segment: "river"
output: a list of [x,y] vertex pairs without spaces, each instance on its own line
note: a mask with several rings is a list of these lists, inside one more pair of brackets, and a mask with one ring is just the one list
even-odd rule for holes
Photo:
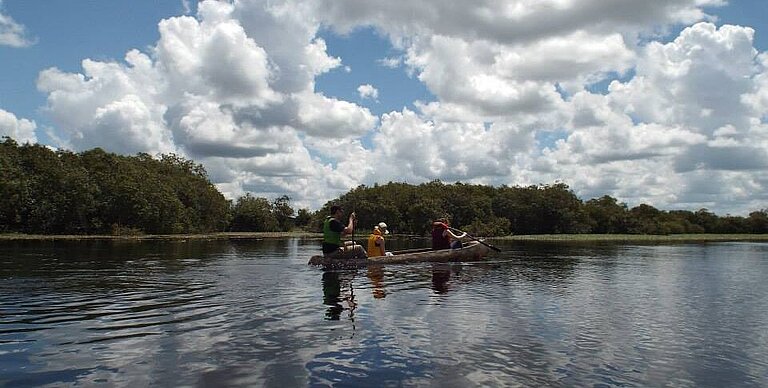
[[[0,242],[0,386],[255,386],[274,387],[319,386],[437,386],[441,387],[588,386],[758,387],[768,385],[768,243],[625,244],[508,243],[485,262],[457,264],[409,264],[331,272],[308,266],[307,259],[319,251],[319,240],[292,238],[252,240]],[[399,241],[398,246],[415,246],[423,242]]]

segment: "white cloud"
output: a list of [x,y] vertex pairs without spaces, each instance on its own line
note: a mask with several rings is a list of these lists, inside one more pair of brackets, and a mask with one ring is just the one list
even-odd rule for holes
[[28,142],[33,143],[38,142],[35,133],[37,126],[35,122],[24,118],[17,118],[17,116],[10,112],[0,109],[0,137],[8,136],[19,143],[24,143]]
[[378,89],[369,84],[359,85],[357,89],[359,95],[361,99],[371,99],[377,102],[378,98]]
[[753,78],[753,91],[742,96],[743,102],[753,109],[753,115],[760,117],[764,120],[768,120],[768,52],[763,52],[758,57],[759,69],[757,73]]
[[757,69],[755,59],[757,52],[752,45],[754,31],[750,28],[727,26],[718,29],[711,23],[700,23],[683,30],[678,38],[667,44],[652,42],[643,52],[633,79],[625,84],[615,83],[611,85],[611,94],[617,102],[625,105],[640,121],[688,125],[707,135],[711,135],[716,129],[728,124],[741,128],[748,127],[750,114],[747,106],[742,103],[741,95],[751,92]]
[[391,69],[395,69],[401,66],[403,62],[403,58],[401,57],[389,57],[385,58],[382,58],[377,61],[380,65]]
[[[159,26],[161,37],[157,47],[157,58],[165,79],[169,82],[168,88],[172,93],[183,94],[175,98],[184,98],[184,94],[188,95],[205,96],[223,104],[263,107],[280,100],[278,94],[270,87],[269,82],[272,72],[268,63],[266,52],[247,36],[244,30],[236,21],[227,19],[211,22],[204,19],[201,23],[191,17],[179,17],[163,20]],[[205,11],[210,8],[201,6]],[[219,19],[223,15],[215,14]]]
[[525,147],[515,148],[515,143],[525,143],[526,134],[514,126],[496,125],[489,130],[481,123],[457,123],[425,121],[414,112],[407,109],[401,112],[394,112],[383,115],[381,126],[374,136],[373,142],[376,146],[371,156],[376,167],[376,178],[383,181],[388,180],[418,182],[436,179],[468,181],[482,176],[500,177],[508,175],[514,163],[516,151],[525,151]]
[[[760,133],[761,124],[758,97],[765,68],[756,61],[757,54],[752,45],[753,30],[729,25],[718,28],[708,23],[699,23],[683,30],[674,41],[664,44],[652,42],[641,53],[635,76],[626,83],[613,81],[606,96],[580,92],[569,101],[573,108],[572,133],[543,154],[544,166],[555,166],[556,175],[568,176],[575,187],[592,194],[609,193],[636,204],[642,200],[657,206],[721,209],[729,211],[760,203],[756,198],[750,199],[743,182],[749,182],[753,189],[766,182],[762,178],[768,169],[765,135]],[[723,187],[716,193],[705,195],[690,189],[691,182],[706,174],[713,176],[711,183]]]
[[306,94],[296,95],[299,102],[298,121],[301,128],[311,135],[321,137],[344,137],[359,136],[372,129],[376,122],[376,118],[368,110],[350,102],[326,97],[321,94]]
[[167,107],[159,97],[162,91],[163,80],[147,56],[136,51],[131,51],[126,56],[127,65],[83,60],[84,74],[65,73],[53,68],[41,72],[38,79],[38,88],[48,94],[48,105],[46,109],[61,130],[68,135],[67,144],[59,144],[79,150],[100,147],[116,152],[126,153],[147,152],[174,152],[176,148],[165,126],[163,116]]
[[[173,17],[159,22],[160,40],[146,53],[132,50],[120,64],[84,59],[81,74],[49,69],[39,74],[38,87],[48,95],[47,110],[68,145],[80,149],[98,146],[121,152],[180,152],[204,164],[219,188],[232,197],[248,191],[267,196],[290,195],[297,205],[314,207],[358,185],[392,180],[418,183],[433,179],[494,184],[534,184],[563,180],[586,199],[607,194],[633,205],[644,202],[663,208],[707,208],[734,212],[760,208],[768,169],[766,114],[768,110],[768,57],[754,48],[752,28],[696,22],[712,19],[702,9],[725,4],[720,0],[617,1],[579,0],[483,0],[479,2],[338,0],[320,2],[243,0],[236,2],[202,1],[195,16]],[[389,38],[399,52],[377,63],[409,72],[435,96],[436,101],[412,102],[415,107],[376,116],[360,105],[316,91],[315,77],[335,69],[346,70],[345,59],[329,56],[327,43],[317,35],[322,25],[354,35],[356,26],[372,27]],[[378,99],[378,90],[368,83],[357,88],[360,98]],[[689,25],[671,41],[659,40],[672,25]],[[611,81],[606,91],[590,92],[589,85]],[[708,174],[719,189],[703,190]]]
[[16,22],[12,17],[2,12],[3,8],[3,4],[0,0],[0,46],[7,46],[20,48],[23,47],[27,47],[35,44],[35,40],[29,37],[25,26]]
[[647,1],[623,0],[607,2],[599,0],[483,0],[461,5],[440,0],[408,1],[347,0],[324,0],[317,3],[317,12],[333,26],[341,31],[349,31],[360,25],[374,25],[396,38],[407,41],[414,36],[441,35],[472,41],[489,41],[504,44],[514,44],[537,41],[544,38],[569,35],[580,30],[601,33],[617,32],[632,34],[656,32],[661,27],[679,23],[692,23],[709,17],[703,11],[703,7],[722,6],[726,2],[722,0],[687,0]]
[[442,102],[466,106],[484,116],[501,116],[514,112],[538,112],[552,110],[560,103],[561,97],[552,84],[535,80],[510,78],[501,73],[494,67],[495,59],[499,53],[499,47],[483,42],[468,43],[460,40],[438,36],[433,36],[426,46],[415,47],[409,55],[408,64],[421,70],[418,76]]
[[[127,53],[124,62],[106,62],[84,59],[81,74],[69,73],[53,68],[40,72],[37,87],[49,96],[46,111],[55,122],[61,136],[60,146],[81,150],[99,146],[110,151],[130,154],[138,152],[160,153],[177,152],[211,167],[211,178],[231,195],[251,190],[262,195],[271,195],[282,190],[300,204],[316,206],[322,201],[348,189],[338,184],[356,184],[362,176],[352,178],[334,170],[349,162],[345,156],[337,156],[334,150],[316,146],[326,139],[353,139],[372,129],[378,121],[368,110],[353,103],[314,93],[314,77],[339,66],[342,61],[327,55],[325,42],[315,36],[319,26],[299,15],[306,12],[301,4],[286,2],[268,6],[254,2],[227,3],[206,0],[198,4],[198,17],[180,16],[159,22],[160,39],[146,54],[133,49]],[[312,188],[298,187],[303,183]]]

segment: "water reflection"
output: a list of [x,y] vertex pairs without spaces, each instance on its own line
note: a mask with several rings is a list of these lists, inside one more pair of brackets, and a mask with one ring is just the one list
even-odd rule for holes
[[345,272],[327,271],[322,274],[323,299],[323,303],[328,306],[325,316],[330,320],[339,320],[343,312],[347,310],[347,318],[354,322],[354,311],[356,307],[355,296],[352,282],[356,273],[349,271]]
[[432,289],[438,294],[443,294],[449,291],[448,282],[451,276],[451,265],[444,263],[437,263],[432,265]]
[[382,299],[386,297],[387,293],[385,283],[385,273],[383,265],[369,265],[367,269],[367,276],[371,283],[372,292],[374,299]]
[[768,373],[768,244],[646,245],[497,245],[505,251],[479,263],[383,265],[348,271],[323,271],[305,264],[320,249],[318,240],[289,239],[261,241],[138,243],[88,242],[84,243],[0,244],[0,386],[463,386],[762,386]]

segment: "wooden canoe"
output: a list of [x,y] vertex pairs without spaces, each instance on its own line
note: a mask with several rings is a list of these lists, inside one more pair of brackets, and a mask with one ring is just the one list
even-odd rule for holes
[[463,247],[459,249],[432,250],[430,249],[417,249],[398,251],[394,251],[391,256],[364,257],[338,258],[330,258],[318,255],[311,257],[308,264],[333,268],[360,267],[372,264],[396,264],[422,262],[455,262],[478,261],[483,260],[489,252],[489,248],[477,241],[471,241]]

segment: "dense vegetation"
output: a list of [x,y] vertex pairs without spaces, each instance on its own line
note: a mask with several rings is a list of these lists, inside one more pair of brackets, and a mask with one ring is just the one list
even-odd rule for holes
[[174,155],[163,155],[157,160],[147,154],[124,156],[108,153],[98,148],[77,154],[67,151],[53,151],[41,145],[20,145],[6,137],[0,149],[0,232],[14,232],[48,234],[198,233],[222,230],[228,226],[229,203],[210,182],[202,166]]
[[583,234],[768,233],[768,210],[753,211],[748,217],[718,216],[705,209],[694,211],[664,211],[644,204],[631,208],[609,196],[582,201],[563,183],[522,187],[495,187],[457,183],[447,184],[437,181],[416,185],[401,183],[357,187],[314,212],[304,209],[294,210],[287,195],[271,200],[246,194],[233,202],[227,200],[211,183],[203,166],[175,155],[161,155],[155,158],[147,154],[124,156],[108,153],[98,148],[80,153],[52,150],[40,145],[19,145],[9,137],[0,142],[0,233],[7,232],[38,234],[141,234],[201,233],[225,231],[287,231],[297,227],[317,232],[332,203],[337,203],[358,214],[358,231],[362,234],[379,221],[385,221],[393,232],[422,235],[428,233],[432,220],[446,215],[454,226],[480,236],[499,236],[511,234]]
[[[705,209],[694,211],[664,211],[645,204],[630,208],[608,195],[583,202],[563,183],[522,187],[494,187],[458,183],[450,184],[434,181],[423,184],[390,183],[371,187],[361,186],[340,197],[336,202],[357,213],[360,227],[367,233],[368,226],[384,220],[394,231],[413,234],[426,234],[430,227],[431,220],[447,215],[453,226],[480,236],[491,236],[541,234],[651,234],[708,233],[768,233],[768,210],[753,211],[748,217],[727,216],[720,217]],[[312,224],[316,225],[328,211],[329,203],[314,216]]]

